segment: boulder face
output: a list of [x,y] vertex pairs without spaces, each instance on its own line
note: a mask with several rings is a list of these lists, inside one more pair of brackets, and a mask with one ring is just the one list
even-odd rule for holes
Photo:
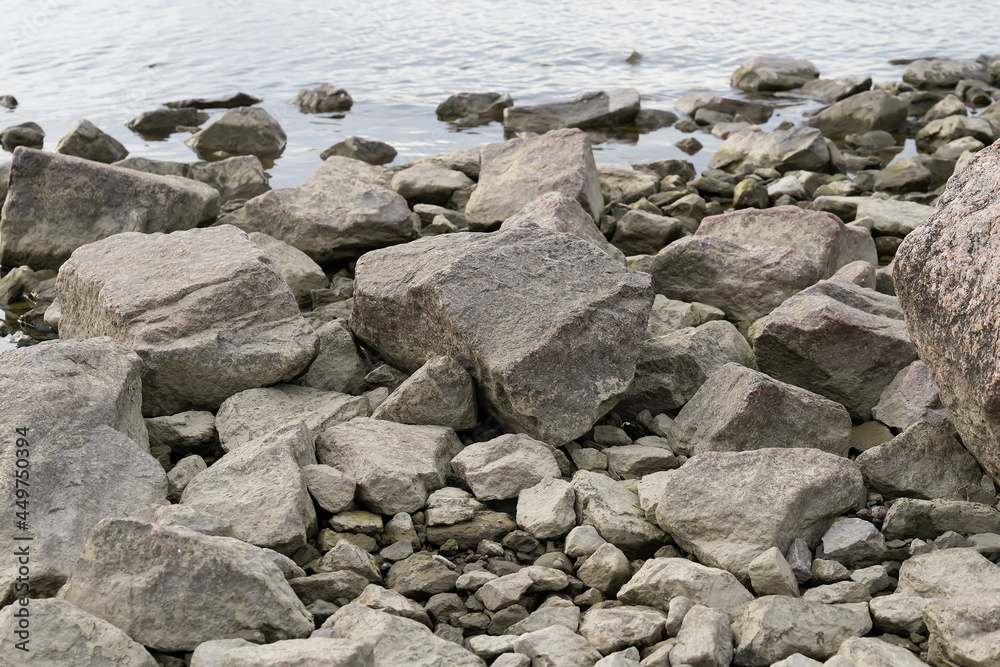
[[6,266],[28,265],[35,269],[57,269],[76,248],[122,232],[168,232],[188,229],[215,218],[219,210],[219,194],[207,185],[184,178],[146,174],[83,159],[20,147],[15,150],[10,167],[9,191],[0,216],[0,261]]
[[253,155],[272,158],[280,156],[285,148],[287,137],[277,120],[262,108],[247,106],[231,108],[205,128],[192,135],[185,143],[200,156],[222,155],[226,156],[239,155]]
[[514,132],[524,131],[541,133],[556,129],[567,128],[584,128],[605,129],[628,124],[634,121],[640,107],[640,97],[638,91],[632,88],[584,93],[569,102],[537,105],[533,106],[512,106],[503,110],[503,122],[506,130]]
[[609,242],[600,231],[593,219],[573,197],[557,192],[549,192],[526,204],[516,213],[504,221],[500,228],[505,231],[516,227],[535,226],[545,228],[555,231],[574,234],[596,245],[610,256],[623,264],[625,263],[624,253]]
[[482,149],[479,182],[466,207],[466,215],[472,231],[492,229],[517,212],[526,204],[551,191],[556,191],[575,198],[596,222],[600,219],[603,203],[598,174],[589,139],[583,131],[576,129],[560,129],[536,137],[517,139],[487,145]]
[[1000,311],[1000,238],[992,233],[1000,217],[1000,142],[977,153],[962,170],[955,174],[928,221],[907,236],[897,252],[893,276],[897,294],[914,344],[934,379],[941,398],[964,443],[994,480],[1000,480],[1000,365],[996,357]]
[[269,258],[243,233],[230,225],[168,234],[123,233],[78,249],[58,273],[57,292],[62,309],[60,333],[63,338],[88,338],[109,334],[137,352],[147,368],[143,383],[143,414],[149,417],[173,414],[193,408],[215,410],[226,398],[240,391],[291,379],[307,366],[316,352],[318,338],[301,316],[291,292]]
[[878,257],[873,238],[863,228],[845,225],[836,215],[821,211],[809,211],[791,205],[762,209],[747,209],[706,217],[702,221],[695,235],[717,236],[746,246],[763,245],[792,247],[806,255],[818,265],[821,279],[830,278],[840,267],[860,259],[877,266]]
[[820,129],[825,136],[832,139],[842,139],[849,134],[870,132],[876,130],[893,131],[905,122],[909,109],[909,103],[906,99],[895,96],[883,90],[873,90],[859,93],[838,102],[809,118],[809,125]]
[[765,132],[755,127],[731,134],[717,151],[708,164],[710,168],[717,168],[738,174],[745,163],[752,163],[760,167],[773,168],[782,173],[794,170],[804,170],[831,173],[844,171],[843,157],[838,148],[817,129],[800,125],[790,129]]
[[592,244],[568,234],[535,228],[511,230],[489,235],[449,234],[365,254],[357,263],[352,328],[358,337],[399,369],[414,371],[435,354],[450,355],[472,372],[485,405],[504,427],[559,446],[583,434],[618,401],[632,380],[653,297],[650,276],[624,268]]
[[789,90],[800,87],[806,83],[819,77],[819,70],[808,60],[782,57],[757,56],[740,65],[731,76],[731,87],[750,92]]

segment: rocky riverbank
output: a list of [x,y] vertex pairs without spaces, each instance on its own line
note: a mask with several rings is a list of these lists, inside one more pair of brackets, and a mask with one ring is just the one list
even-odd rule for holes
[[[460,93],[437,107],[443,123],[503,123],[508,140],[391,167],[395,148],[357,136],[329,148],[315,174],[294,188],[270,189],[265,167],[288,143],[278,121],[250,95],[175,101],[128,122],[139,133],[192,132],[186,143],[205,161],[176,164],[137,157],[85,120],[48,153],[40,127],[7,128],[0,138],[13,155],[0,177],[0,295],[19,348],[0,354],[3,484],[10,529],[0,536],[0,661],[5,664],[260,665],[450,665],[628,667],[1000,665],[1000,426],[996,225],[1000,160],[1000,59],[913,61],[900,81],[824,79],[809,61],[755,57],[732,73],[733,97],[686,97],[671,111],[643,109],[636,90],[604,91],[546,105],[520,106],[507,93]],[[726,140],[701,175],[685,160],[597,165],[592,141],[673,123]],[[829,104],[803,123],[764,131],[777,95],[801,95]],[[294,98],[303,113],[344,112],[354,103],[347,91],[325,83]],[[909,139],[919,154],[889,163]],[[226,109],[209,124],[204,109]]]

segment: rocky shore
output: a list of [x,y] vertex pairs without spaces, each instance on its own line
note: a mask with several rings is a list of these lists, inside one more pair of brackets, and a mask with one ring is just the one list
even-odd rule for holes
[[[178,100],[126,123],[144,137],[187,132],[198,162],[175,163],[130,156],[121,144],[84,119],[48,153],[43,129],[32,122],[0,131],[12,161],[0,166],[0,297],[17,349],[0,353],[1,471],[7,527],[0,537],[0,664],[21,665],[275,666],[712,667],[984,667],[1000,665],[1000,289],[1000,121],[1000,59],[912,61],[900,81],[875,82],[862,75],[825,80],[809,61],[757,56],[732,73],[732,97],[683,97],[673,111],[644,109],[636,89],[584,93],[570,101],[525,107],[504,92],[460,93],[440,103],[438,119],[461,126],[502,122],[507,140],[394,166],[395,148],[372,138],[352,137],[327,149],[315,173],[295,188],[270,189],[265,166],[287,147],[281,124],[251,95]],[[686,160],[598,165],[591,146],[606,137],[672,125],[690,131],[683,150],[698,151],[697,131],[725,140],[701,174]],[[326,83],[293,99],[303,113],[348,113],[354,101],[347,91]],[[827,103],[803,123],[760,129],[787,95]],[[892,160],[911,141],[916,154]]]

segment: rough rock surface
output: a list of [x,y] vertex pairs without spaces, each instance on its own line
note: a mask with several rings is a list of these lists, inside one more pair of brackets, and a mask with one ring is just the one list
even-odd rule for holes
[[741,614],[753,596],[732,574],[724,570],[705,566],[682,558],[654,558],[646,561],[618,593],[618,599],[626,604],[651,606],[668,612],[670,599],[682,596],[694,603],[723,611],[732,620]]
[[941,426],[948,420],[948,414],[941,401],[939,393],[928,368],[922,360],[916,360],[908,367],[901,370],[881,394],[879,402],[872,410],[874,418],[891,427],[904,430],[920,421]]
[[265,110],[258,107],[237,107],[228,110],[209,125],[191,136],[185,143],[201,156],[216,155],[254,155],[260,157],[278,157],[284,152],[287,138],[278,121]]
[[409,424],[446,426],[459,431],[473,428],[478,422],[477,407],[474,384],[470,376],[458,361],[448,356],[438,356],[430,359],[399,386],[373,412],[373,418]]
[[279,240],[259,232],[253,232],[248,235],[251,241],[267,254],[289,286],[298,302],[308,301],[312,290],[328,288],[329,281],[321,268],[303,252]]
[[584,433],[616,403],[631,382],[653,297],[649,276],[626,269],[591,244],[572,236],[540,229],[515,229],[491,235],[453,234],[423,239],[403,246],[368,253],[357,262],[352,328],[357,336],[398,368],[412,372],[437,353],[451,356],[472,372],[486,407],[507,428],[559,446]]
[[933,600],[924,607],[923,616],[926,622],[932,653],[947,659],[953,664],[983,666],[1000,663],[1000,598],[1000,594],[995,593],[975,599],[966,599],[958,601]]
[[526,131],[540,133],[565,128],[608,129],[633,122],[640,108],[640,97],[638,91],[633,88],[583,93],[569,102],[524,106],[513,106],[503,110],[503,122],[506,130],[514,132]]
[[499,229],[504,230],[525,226],[536,226],[556,231],[574,234],[598,246],[613,258],[624,264],[625,260],[622,251],[610,244],[596,225],[593,217],[587,213],[574,197],[558,192],[549,192],[529,202],[502,223]]
[[558,464],[549,446],[522,434],[507,434],[486,442],[470,444],[451,460],[452,469],[469,485],[478,500],[483,501],[517,498],[522,490],[532,487],[546,478],[559,478],[561,474]]
[[551,539],[563,536],[576,527],[575,494],[571,485],[563,479],[544,478],[538,484],[522,490],[519,494],[516,515],[518,525],[537,539]]
[[708,164],[709,168],[739,173],[743,165],[752,163],[758,167],[773,168],[782,173],[794,170],[805,170],[836,174],[843,166],[843,157],[833,142],[823,136],[819,130],[802,125],[791,128],[764,132],[754,127],[731,134],[717,151]]
[[575,495],[577,514],[582,525],[593,525],[602,538],[628,552],[640,552],[646,550],[653,550],[661,544],[665,537],[662,531],[655,525],[646,520],[645,515],[640,506],[637,494],[624,485],[598,473],[580,470],[574,474],[572,484]]
[[179,176],[205,183],[219,192],[221,204],[236,200],[244,200],[252,198],[270,189],[268,183],[269,179],[260,160],[254,156],[237,156],[214,162],[201,161],[193,163],[172,162],[138,157],[127,158],[112,165],[137,171],[168,176]]
[[60,140],[55,149],[56,153],[78,157],[92,161],[110,164],[126,157],[129,153],[122,144],[89,121],[84,119],[77,122],[64,137]]
[[345,320],[340,318],[321,324],[315,332],[319,341],[319,351],[304,373],[292,381],[295,384],[328,392],[339,392],[353,394],[360,394],[365,389],[365,378],[368,371],[364,358],[359,352],[353,336]]
[[782,57],[757,56],[741,64],[733,73],[731,79],[732,88],[753,92],[787,90],[796,88],[819,77],[819,72],[815,66],[807,60]]
[[842,139],[849,134],[870,132],[876,130],[891,131],[896,129],[905,122],[909,109],[909,102],[903,98],[895,96],[884,90],[873,90],[859,93],[835,103],[815,115],[810,117],[808,121],[810,125],[821,130],[825,136],[834,139]]
[[60,336],[81,339],[110,334],[136,351],[144,359],[143,412],[147,417],[172,414],[193,408],[215,409],[228,397],[240,391],[291,379],[311,361],[317,346],[316,336],[300,315],[292,293],[268,257],[240,230],[227,226],[168,234],[124,233],[78,249],[60,271],[56,290],[61,306]]
[[292,665],[334,667],[375,667],[372,645],[364,642],[318,636],[301,639],[289,639],[263,645],[259,645],[241,639],[233,640],[218,640],[202,643],[192,655],[191,667],[273,667],[277,665]]

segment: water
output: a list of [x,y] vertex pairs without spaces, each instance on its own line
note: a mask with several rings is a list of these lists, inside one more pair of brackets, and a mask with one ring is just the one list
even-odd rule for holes
[[[453,92],[490,90],[508,92],[521,104],[562,101],[587,90],[630,86],[640,90],[645,108],[670,108],[673,100],[690,93],[730,94],[729,75],[740,63],[757,54],[810,58],[825,77],[863,73],[877,80],[899,79],[904,68],[888,64],[889,59],[928,56],[970,58],[996,50],[994,31],[982,28],[1000,23],[1000,1],[941,0],[935,3],[903,2],[701,0],[687,3],[638,1],[416,0],[149,0],[138,4],[115,0],[4,0],[0,33],[0,94],[16,95],[21,105],[10,113],[0,108],[0,127],[33,120],[45,129],[48,149],[80,119],[85,117],[124,143],[132,155],[182,161],[197,159],[177,133],[165,141],[149,141],[132,134],[122,123],[169,100],[244,91],[263,98],[262,106],[278,119],[288,135],[288,148],[270,170],[272,187],[296,185],[314,171],[325,148],[353,134],[389,142],[399,151],[397,162],[502,140],[500,125],[458,130],[436,120],[434,107]],[[599,164],[686,158],[702,170],[720,142],[704,132],[695,135],[706,147],[690,159],[672,144],[687,135],[671,128],[640,136],[637,143],[604,143],[594,147]],[[288,103],[299,89],[325,82],[347,88],[356,103],[342,118],[303,114]],[[816,104],[788,99],[767,126],[787,118],[797,120]],[[634,49],[645,56],[637,66],[623,61]]]

